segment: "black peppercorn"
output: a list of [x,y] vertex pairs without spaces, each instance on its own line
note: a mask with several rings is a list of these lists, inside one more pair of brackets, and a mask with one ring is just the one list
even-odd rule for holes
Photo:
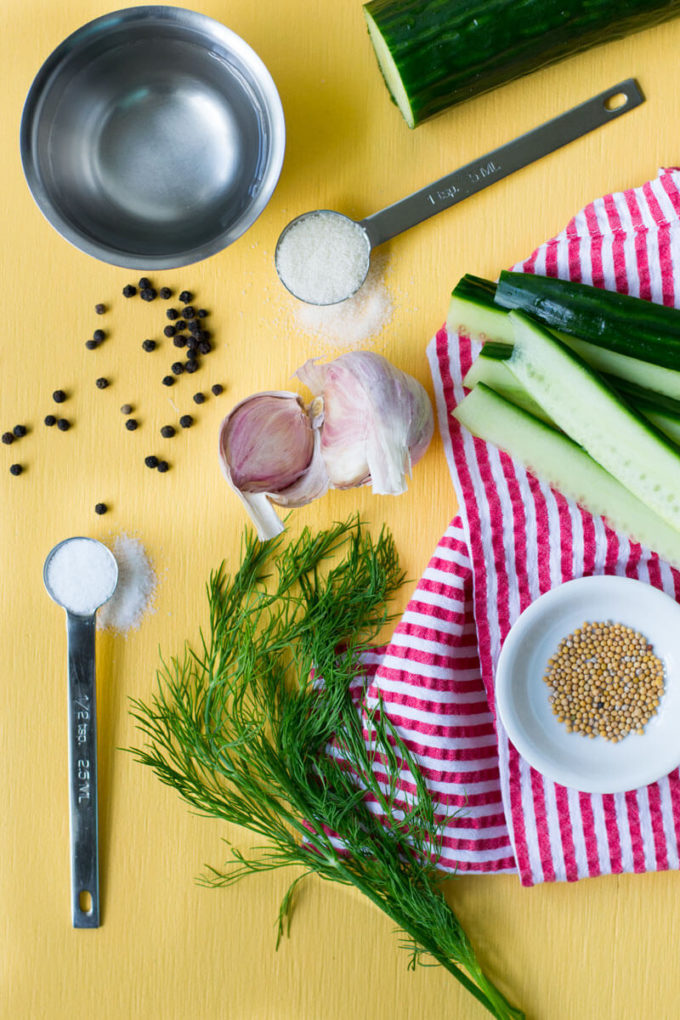
[[123,415],[128,415],[132,413],[133,408],[131,404],[126,403],[121,406],[120,410]]
[[205,395],[201,392],[198,392],[193,395],[193,399],[196,404],[200,404],[204,403],[206,399]]
[[187,344],[187,339],[185,335],[181,334],[174,335],[173,342],[174,346],[181,348],[185,347]]
[[199,340],[207,340],[211,339],[211,334],[209,331],[201,329],[196,335]]
[[179,294],[179,300],[181,303],[186,305],[190,303],[192,299],[192,295],[189,291],[185,290]]
[[143,277],[139,279],[138,284],[140,291],[151,288],[151,282],[147,277]]
[[183,317],[187,320],[194,319],[195,317],[195,309],[190,305],[182,308],[182,313]]
[[186,362],[185,369],[186,373],[192,374],[199,369],[199,365],[198,361],[191,359]]
[[207,354],[211,352],[212,348],[210,341],[206,340],[201,340],[198,344],[198,349],[201,354]]
[[187,326],[186,322],[182,319],[175,320],[175,327],[178,332],[184,330]]
[[44,419],[44,424],[49,427],[55,426],[57,420],[55,416],[51,414],[47,414]]
[[16,463],[11,465],[9,469],[11,474],[17,476],[21,474],[23,469],[21,464]]
[[144,461],[145,465],[149,468],[154,468],[158,467],[159,463],[159,459],[154,455],[147,455]]
[[200,332],[200,326],[198,320],[194,319],[188,323],[188,328],[191,333],[196,337]]
[[145,339],[142,344],[143,351],[150,352],[156,349],[156,342],[151,339]]
[[138,426],[137,420],[133,418],[128,418],[125,423],[126,430],[132,431],[136,430]]
[[191,415],[185,414],[179,418],[179,423],[182,428],[190,428],[194,424],[194,420]]
[[53,392],[52,396],[53,400],[57,403],[63,403],[66,399],[66,394],[63,390],[59,389]]
[[105,314],[106,310],[106,306],[102,303],[97,303],[95,306],[95,313],[99,315]]
[[24,437],[27,433],[27,428],[23,425],[19,424],[14,426],[12,430],[15,437],[20,438]]
[[123,289],[122,293],[124,297],[129,298],[134,296],[137,292],[136,288],[132,284],[127,284]]
[[93,339],[88,339],[85,343],[85,345],[88,350],[92,350],[96,349],[99,345],[97,341]]
[[96,380],[96,384],[97,388],[102,389],[106,389],[109,385],[109,381],[105,377],[101,377]]
[[105,340],[106,335],[103,329],[96,329],[93,333],[93,338],[96,342],[100,343]]
[[107,505],[103,503],[97,503],[95,506],[95,512],[99,515],[105,514],[108,509]]
[[197,317],[199,318],[203,318],[207,317],[209,313],[206,309],[199,309],[197,312]]
[[159,291],[159,295],[162,299],[167,300],[172,296],[172,292],[170,288],[166,286],[162,286]]
[[153,288],[147,288],[140,291],[140,297],[145,301],[149,302],[155,300],[157,296],[157,291]]
[[12,432],[4,432],[1,438],[3,444],[8,445],[13,444],[15,437]]
[[171,320],[175,320],[180,316],[177,310],[173,308],[169,308],[166,312],[166,317]]
[[217,396],[218,395],[222,394],[223,390],[223,386],[220,384],[214,384],[211,388],[213,394]]
[[168,387],[174,385],[176,379],[171,375],[165,375],[162,380],[163,385],[168,386]]
[[176,332],[176,328],[172,325],[168,324],[170,325],[165,326],[163,332],[166,337],[171,337],[175,336]]
[[60,418],[57,422],[57,428],[61,431],[65,431],[69,430],[71,424],[68,420],[64,418]]
[[163,438],[170,438],[174,436],[176,432],[175,428],[171,425],[168,425],[161,427],[160,432]]
[[176,362],[171,365],[171,370],[174,375],[181,375],[184,371],[184,364],[181,362]]
[[164,473],[169,470],[169,465],[167,461],[161,460],[158,464],[157,469],[159,472]]
[[195,352],[198,346],[198,339],[194,336],[192,336],[187,339],[186,344],[190,351]]

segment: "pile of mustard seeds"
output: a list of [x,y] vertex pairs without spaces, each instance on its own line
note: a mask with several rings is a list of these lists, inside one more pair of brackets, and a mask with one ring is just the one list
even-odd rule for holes
[[657,712],[664,689],[664,666],[645,637],[622,623],[607,622],[587,622],[563,639],[550,659],[543,680],[551,689],[550,702],[553,713],[568,731],[592,738],[599,736],[616,743],[632,732],[642,734],[647,723]]

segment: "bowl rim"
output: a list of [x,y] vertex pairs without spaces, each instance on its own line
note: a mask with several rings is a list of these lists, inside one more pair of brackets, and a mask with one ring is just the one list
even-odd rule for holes
[[[286,140],[285,118],[279,93],[270,72],[256,51],[240,36],[221,22],[202,13],[186,8],[168,5],[142,5],[109,12],[83,24],[63,39],[44,61],[33,79],[24,102],[20,126],[20,152],[23,171],[30,192],[40,211],[48,222],[60,235],[77,249],[108,264],[129,269],[152,271],[179,268],[201,261],[222,251],[245,233],[259,217],[274,193],[283,165]],[[35,123],[42,99],[56,70],[85,39],[90,40],[98,30],[143,21],[164,21],[192,28],[218,41],[244,64],[257,82],[270,124],[270,155],[257,197],[228,229],[221,232],[210,241],[178,253],[152,257],[110,246],[75,228],[53,203],[37,169],[33,140]]]

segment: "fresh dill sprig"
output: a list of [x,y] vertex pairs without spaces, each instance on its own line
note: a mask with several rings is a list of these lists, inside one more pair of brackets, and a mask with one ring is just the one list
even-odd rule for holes
[[[281,536],[262,544],[248,531],[243,539],[241,567],[231,578],[222,567],[211,575],[207,588],[209,624],[196,649],[186,647],[183,656],[162,662],[151,701],[133,700],[132,713],[146,741],[131,752],[199,812],[248,828],[263,840],[249,856],[233,846],[223,868],[209,868],[201,881],[213,887],[229,886],[249,874],[293,865],[303,869],[287,889],[278,914],[279,939],[286,928],[299,882],[310,875],[357,888],[396,923],[410,952],[410,968],[428,958],[443,966],[497,1018],[522,1018],[482,971],[469,940],[443,895],[438,864],[442,825],[421,771],[380,704],[368,705],[357,694],[357,680],[363,673],[362,654],[370,648],[388,617],[386,605],[404,581],[393,539],[385,528],[375,541],[356,517],[313,535],[308,529],[286,544]],[[406,794],[401,782],[406,779],[416,793]]]

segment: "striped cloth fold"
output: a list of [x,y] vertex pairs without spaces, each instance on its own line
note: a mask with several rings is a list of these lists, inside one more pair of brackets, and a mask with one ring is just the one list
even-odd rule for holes
[[[466,337],[441,329],[428,348],[442,436],[460,511],[444,534],[391,640],[368,661],[368,697],[379,698],[417,760],[446,823],[440,865],[444,870],[471,873],[518,873],[522,885],[615,873],[678,869],[680,849],[680,770],[646,787],[618,795],[590,795],[553,783],[528,765],[513,746],[494,710],[494,671],[503,640],[520,613],[542,593],[571,578],[608,572],[638,578],[680,599],[680,574],[650,550],[633,542],[535,478],[492,445],[473,438],[449,413],[464,395],[462,379],[479,348]],[[590,283],[670,305],[680,304],[680,169],[672,167],[642,186],[595,200],[578,213],[559,235],[545,243],[515,269]]]

